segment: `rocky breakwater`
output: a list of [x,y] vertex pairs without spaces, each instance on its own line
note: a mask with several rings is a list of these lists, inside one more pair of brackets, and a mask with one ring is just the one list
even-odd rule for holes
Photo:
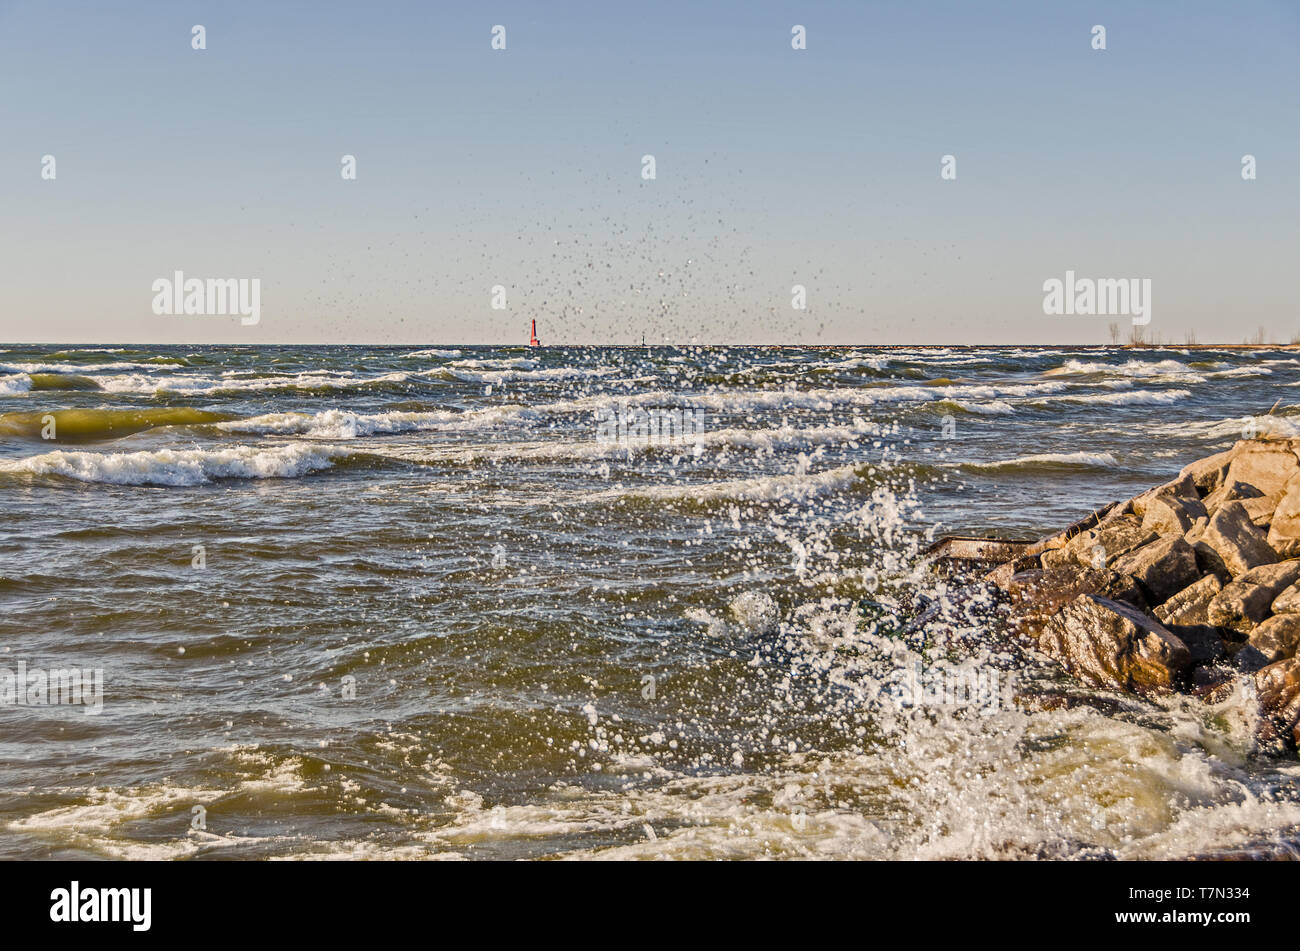
[[1295,747],[1300,738],[1300,470],[1300,440],[1255,439],[1186,466],[1175,479],[1123,502],[1112,503],[1063,531],[1015,549],[1014,555],[969,587],[993,592],[1003,604],[1012,631],[1087,685],[1139,694],[1185,691],[1213,700],[1224,696],[1241,680],[1260,703],[1259,734],[1263,744]]

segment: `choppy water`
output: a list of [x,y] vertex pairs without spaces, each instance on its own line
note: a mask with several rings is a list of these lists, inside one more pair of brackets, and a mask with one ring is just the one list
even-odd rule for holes
[[[978,531],[1030,538],[1171,476],[1185,462],[1231,444],[1246,426],[1300,435],[1300,359],[1291,351],[1045,349],[136,347],[0,347],[0,666],[102,668],[103,713],[67,706],[0,707],[0,857],[868,857],[1181,856],[1291,833],[1300,823],[1296,761],[1252,755],[1245,704],[1135,703],[1126,712],[916,709],[881,702],[882,679],[913,655],[856,625],[858,598],[937,587],[912,575],[916,550],[935,534]],[[703,431],[691,442],[624,446],[601,440],[600,412],[622,407],[703,411]]]

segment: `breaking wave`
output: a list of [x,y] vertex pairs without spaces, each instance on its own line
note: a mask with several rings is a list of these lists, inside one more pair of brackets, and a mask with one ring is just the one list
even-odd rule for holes
[[219,449],[162,450],[121,453],[103,453],[83,451],[55,451],[14,461],[0,462],[0,473],[61,476],[85,482],[130,485],[195,486],[226,478],[292,478],[332,467],[340,458],[350,455],[350,451],[335,447],[295,444],[271,448],[236,446]]

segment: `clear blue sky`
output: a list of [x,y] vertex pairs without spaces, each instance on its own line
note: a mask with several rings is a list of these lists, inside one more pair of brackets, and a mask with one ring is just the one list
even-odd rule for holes
[[[1072,269],[1083,276],[1151,278],[1154,334],[1238,342],[1261,326],[1284,342],[1300,331],[1294,283],[1300,216],[1300,5],[1290,0],[1224,2],[903,2],[569,3],[0,3],[0,278],[0,340],[67,342],[521,342],[534,315],[546,342],[661,342],[884,343],[1105,342],[1106,318],[1044,316],[1042,282]],[[262,284],[262,323],[250,328],[231,318],[155,316],[150,283],[179,269],[192,277],[258,277]],[[942,155],[957,156],[957,180],[940,180]],[[790,287],[807,286],[808,310],[792,310]],[[1241,180],[1241,156],[1257,157],[1258,180]],[[340,178],[342,155],[357,156],[357,181]],[[657,180],[641,180],[641,155],[656,156]],[[492,25],[506,26],[507,50],[490,49]],[[495,284],[507,287],[508,311],[490,309]],[[791,50],[792,25],[806,26],[808,49]],[[1092,25],[1107,27],[1107,50],[1091,49]],[[206,26],[207,50],[191,49],[192,25]],[[41,180],[43,155],[56,156],[57,179]]]

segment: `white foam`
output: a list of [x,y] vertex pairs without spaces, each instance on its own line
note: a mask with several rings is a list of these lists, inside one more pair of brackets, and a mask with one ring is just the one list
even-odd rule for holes
[[948,402],[967,412],[982,415],[1006,415],[1014,412],[1013,406],[1005,401],[998,400],[983,403],[961,400],[943,401]]
[[455,358],[462,356],[462,351],[457,349],[448,350],[440,349],[426,349],[412,352],[404,355],[405,358]]
[[1118,466],[1118,461],[1111,453],[1078,451],[1066,453],[1050,453],[1023,455],[1008,460],[981,462],[947,463],[947,465],[970,469],[1001,469],[1045,465],[1109,468]]
[[0,378],[0,396],[11,396],[30,392],[32,385],[31,377],[25,374],[16,374]]
[[493,384],[517,382],[547,382],[578,379],[593,379],[610,376],[618,371],[612,368],[558,367],[539,369],[473,371],[466,369],[447,367],[440,370],[441,374],[466,382]]
[[[1293,417],[1263,414],[1215,420],[1195,420],[1153,423],[1150,428],[1155,431],[1183,437],[1193,436],[1209,439],[1226,439],[1235,440],[1269,435],[1288,438],[1300,436],[1300,419]],[[1283,407],[1288,410],[1297,407]]]
[[1228,378],[1243,378],[1258,377],[1272,375],[1273,371],[1265,367],[1259,366],[1249,367],[1243,366],[1210,373],[1209,377],[1213,379]]
[[599,492],[587,497],[601,499],[636,498],[664,501],[686,499],[701,501],[731,500],[757,502],[762,501],[799,501],[841,491],[858,481],[860,465],[847,465],[812,474],[789,474],[697,484],[680,483],[631,489],[619,488]]
[[1152,382],[1188,383],[1204,382],[1205,378],[1178,361],[1170,359],[1158,361],[1130,360],[1122,364],[1111,364],[1070,359],[1061,366],[1047,371],[1046,376],[1102,375],[1117,376],[1140,379]]
[[113,393],[142,394],[154,395],[171,392],[189,395],[211,395],[295,389],[339,389],[362,388],[376,384],[409,382],[411,374],[395,372],[372,377],[356,377],[348,373],[332,373],[325,371],[308,371],[293,375],[270,377],[239,377],[244,371],[226,371],[221,379],[200,375],[173,375],[157,377],[129,374],[95,378],[103,390]]
[[220,449],[164,450],[115,453],[59,450],[17,460],[0,462],[0,472],[63,476],[87,482],[132,485],[194,486],[220,478],[289,478],[331,467],[334,459],[347,453],[341,448],[311,444],[295,444],[269,448],[237,446]]
[[1171,405],[1192,395],[1190,391],[1183,389],[1161,391],[1137,390],[1111,393],[1071,394],[1057,395],[1033,401],[1037,403],[1062,402],[1119,406],[1130,405]]
[[186,366],[180,362],[162,362],[154,363],[120,362],[93,364],[78,364],[63,362],[43,363],[26,363],[0,364],[0,372],[49,373],[56,374],[63,373],[92,374],[96,372],[116,372],[134,370],[153,370],[164,371]]

